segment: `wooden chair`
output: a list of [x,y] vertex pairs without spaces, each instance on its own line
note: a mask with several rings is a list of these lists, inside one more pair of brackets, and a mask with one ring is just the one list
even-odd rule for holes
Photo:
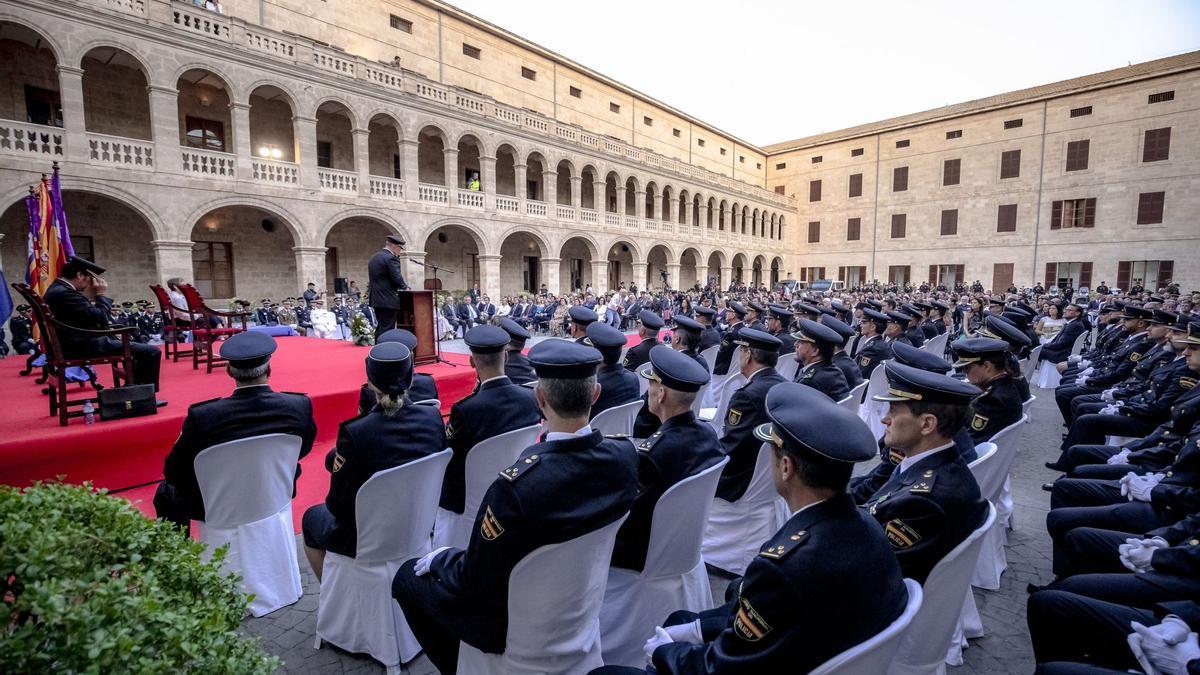
[[[41,344],[46,358],[44,377],[52,381],[49,388],[49,415],[58,415],[60,426],[67,426],[69,418],[83,416],[82,407],[86,402],[95,399],[95,394],[75,399],[68,399],[66,369],[73,367],[87,368],[91,366],[111,365],[114,386],[120,386],[133,371],[133,363],[130,340],[135,328],[127,327],[100,330],[75,327],[55,319],[41,297],[26,284],[13,282],[12,286],[31,307],[40,335]],[[121,339],[123,349],[121,354],[91,356],[84,358],[67,358],[62,350],[57,333],[60,327],[95,337],[112,337]],[[103,388],[93,379],[93,388],[97,391]],[[80,407],[79,411],[71,411],[72,407]]]
[[[193,344],[192,352],[193,368],[198,370],[200,358],[204,358],[206,365],[206,372],[210,374],[214,365],[223,365],[227,362],[217,354],[216,342],[235,334],[247,330],[247,319],[250,315],[244,312],[223,312],[209,308],[200,294],[192,285],[181,283],[179,287],[187,302],[187,310],[192,327],[191,336]],[[240,328],[234,325],[213,327],[212,317],[229,319],[231,324],[233,319],[240,319],[241,324]]]
[[165,356],[177,363],[181,356],[185,357],[190,356],[195,349],[194,345],[187,350],[183,350],[179,347],[183,342],[183,334],[186,330],[176,325],[174,318],[176,312],[187,313],[188,309],[184,307],[177,307],[172,304],[168,292],[161,285],[155,284],[149,286],[158,301],[163,318],[163,332]]

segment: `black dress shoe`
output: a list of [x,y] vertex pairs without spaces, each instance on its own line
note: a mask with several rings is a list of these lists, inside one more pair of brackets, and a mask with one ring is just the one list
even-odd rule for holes
[[1045,467],[1052,470],[1059,471],[1065,471],[1065,469],[1059,466],[1057,462],[1053,461],[1045,462]]
[[1047,482],[1042,485],[1042,489],[1047,492],[1052,492],[1054,486],[1054,482]]
[[156,407],[159,408],[165,407],[168,403],[166,400],[156,400]]
[[1033,594],[1046,588],[1045,586],[1039,585],[1033,583],[1029,583],[1026,590],[1028,594]]

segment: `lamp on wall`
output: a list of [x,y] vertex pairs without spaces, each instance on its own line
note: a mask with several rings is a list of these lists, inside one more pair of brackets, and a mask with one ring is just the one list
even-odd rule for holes
[[261,158],[274,159],[280,159],[282,156],[282,151],[276,146],[272,144],[268,144],[260,147],[258,153]]

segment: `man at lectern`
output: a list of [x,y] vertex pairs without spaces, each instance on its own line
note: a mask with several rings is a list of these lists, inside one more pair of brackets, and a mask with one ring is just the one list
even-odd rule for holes
[[405,241],[397,235],[388,235],[383,249],[374,254],[368,262],[369,283],[368,292],[369,303],[376,317],[377,323],[375,330],[375,337],[396,327],[397,320],[400,307],[399,292],[410,289],[402,274],[402,263],[399,255],[404,249]]

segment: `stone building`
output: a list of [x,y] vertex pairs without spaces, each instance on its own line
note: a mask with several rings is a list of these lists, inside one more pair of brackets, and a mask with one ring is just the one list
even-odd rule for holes
[[463,289],[477,283],[494,298],[544,286],[553,291],[632,284],[683,287],[710,279],[768,284],[787,276],[787,240],[796,201],[766,189],[765,153],[750,144],[448,5],[424,0],[322,3],[293,0],[228,0],[218,12],[171,0],[6,0],[0,7],[0,257],[11,281],[21,279],[25,263],[25,193],[56,160],[61,166],[65,205],[76,250],[109,267],[111,294],[118,299],[149,298],[148,285],[177,275],[193,281],[211,299],[297,295],[307,281],[332,291],[350,279],[364,289],[366,260],[391,232],[408,240],[407,275],[415,288],[437,276],[444,288]]
[[853,284],[866,280],[946,283],[979,281],[989,289],[1042,284],[1067,286],[1158,287],[1173,279],[1186,289],[1200,288],[1200,74],[1200,51],[765,147],[768,156],[768,184],[800,201],[788,262],[797,279],[834,278]]

